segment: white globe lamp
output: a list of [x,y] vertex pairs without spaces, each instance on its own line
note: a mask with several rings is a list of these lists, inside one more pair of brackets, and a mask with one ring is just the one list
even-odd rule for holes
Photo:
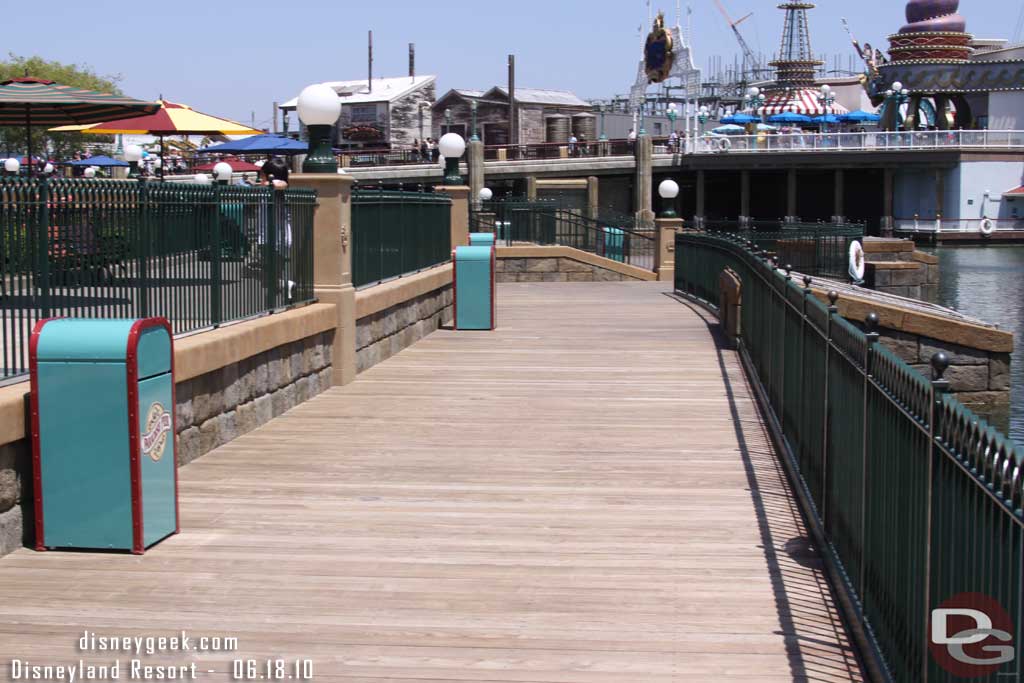
[[212,181],[208,175],[203,173],[199,173],[194,176],[194,183],[201,185],[211,185]]
[[52,163],[48,162],[44,165],[44,166],[43,170],[44,174],[49,175],[53,173],[54,171],[54,167]]
[[4,169],[7,173],[16,174],[20,171],[20,163],[18,159],[14,158],[9,158],[4,161]]
[[137,178],[139,174],[139,163],[143,156],[143,151],[140,145],[135,144],[131,144],[125,147],[124,154],[125,161],[129,162],[129,178]]
[[219,183],[226,184],[231,179],[233,172],[233,168],[226,162],[221,161],[214,166],[213,171],[214,177]]
[[303,173],[335,173],[339,167],[331,146],[331,129],[337,122],[341,112],[341,102],[336,92],[329,86],[322,84],[312,84],[303,89],[297,100],[297,108],[300,120],[307,126],[309,141],[309,153],[303,163]]
[[661,214],[661,218],[676,218],[677,215],[674,209],[675,200],[679,194],[680,189],[678,183],[671,179],[666,179],[660,183],[658,190],[659,194],[663,201],[664,208]]
[[444,181],[446,185],[453,186],[459,186],[463,184],[463,180],[459,173],[459,160],[464,153],[466,148],[465,140],[459,135],[455,133],[446,133],[439,141],[438,145],[440,153],[445,159],[445,163],[446,167]]
[[87,178],[94,178],[96,174],[96,167],[92,166],[88,166],[83,172],[83,176]]
[[487,187],[481,189],[479,193],[479,197],[481,201],[490,201],[493,197],[493,191],[489,188],[485,188]]

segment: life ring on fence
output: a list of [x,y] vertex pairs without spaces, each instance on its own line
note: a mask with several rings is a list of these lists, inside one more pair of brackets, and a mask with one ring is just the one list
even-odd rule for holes
[[863,282],[866,270],[865,263],[865,256],[863,246],[859,241],[854,241],[850,244],[849,251],[849,274],[855,283],[859,283]]
[[981,222],[980,231],[983,236],[988,237],[992,235],[995,229],[992,220],[987,218],[983,218]]
[[731,150],[732,145],[731,141],[727,138],[722,138],[718,140],[718,147],[719,151],[723,152],[727,152]]

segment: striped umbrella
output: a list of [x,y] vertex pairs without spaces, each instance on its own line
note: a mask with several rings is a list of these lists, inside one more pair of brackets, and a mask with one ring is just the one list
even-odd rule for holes
[[[170,135],[254,135],[263,133],[235,121],[201,113],[184,104],[170,102],[160,99],[159,110],[151,114],[108,121],[87,126],[67,126],[52,130],[65,131],[73,130],[88,134],[107,134],[154,135],[160,137],[161,157],[163,157],[163,137]],[[162,164],[160,172],[162,176],[163,170]]]
[[[51,81],[27,77],[0,82],[0,126],[25,126],[30,132],[32,125],[55,126],[70,124],[88,124],[130,115],[150,114],[159,110],[159,104],[141,101],[122,96],[71,87]],[[30,133],[28,139],[28,157],[32,157]]]

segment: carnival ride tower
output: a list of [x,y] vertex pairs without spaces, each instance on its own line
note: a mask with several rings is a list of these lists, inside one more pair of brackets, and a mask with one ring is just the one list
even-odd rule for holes
[[768,64],[776,69],[776,82],[768,90],[789,90],[814,86],[816,69],[824,63],[814,58],[810,40],[807,10],[815,8],[815,4],[806,2],[786,2],[777,6],[785,12],[785,21],[779,53],[776,59]]
[[969,62],[973,49],[971,43],[973,36],[966,32],[966,21],[958,12],[960,0],[910,0],[906,6],[906,24],[895,34],[889,36],[891,61],[879,67],[883,81],[890,84],[898,80],[908,87],[909,93],[905,113],[897,108],[903,106],[899,100],[889,97],[884,105],[882,127],[891,130],[897,129],[902,113],[904,129],[917,129],[923,123],[940,130],[967,127],[972,123],[971,111],[964,93],[950,74]]

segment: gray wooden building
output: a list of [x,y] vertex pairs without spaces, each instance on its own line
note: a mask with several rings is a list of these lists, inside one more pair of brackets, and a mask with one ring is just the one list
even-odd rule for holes
[[[593,107],[569,91],[526,88],[517,88],[515,93],[517,115],[518,139],[520,144],[566,143],[571,133],[593,140],[597,139],[596,118],[592,112]],[[433,137],[437,138],[450,130],[467,138],[471,135],[472,115],[471,111],[472,101],[477,103],[478,134],[485,145],[509,145],[509,98],[507,88],[494,87],[487,91],[460,89],[449,90],[433,106]],[[448,110],[451,115],[451,127],[446,123]]]

